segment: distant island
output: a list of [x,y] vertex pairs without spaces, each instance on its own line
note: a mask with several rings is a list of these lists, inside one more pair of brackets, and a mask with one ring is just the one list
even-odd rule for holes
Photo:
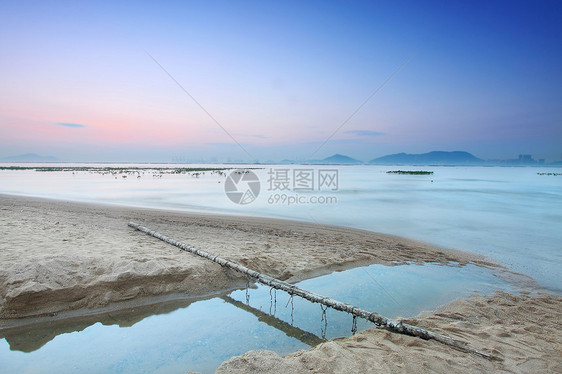
[[447,152],[445,151],[434,151],[429,153],[419,154],[413,154],[401,153],[384,156],[369,161],[369,164],[391,165],[482,165],[486,161],[476,157],[468,152],[460,151]]
[[56,162],[60,161],[55,157],[51,156],[41,156],[37,154],[32,153],[25,154],[0,158],[0,162],[22,162],[26,163],[31,162]]
[[[367,164],[378,165],[409,165],[456,166],[522,166],[545,165],[544,159],[535,160],[531,155],[525,154],[521,154],[515,159],[486,160],[479,158],[468,152],[464,151],[433,151],[428,153],[418,154],[399,153],[384,156],[370,160]],[[335,154],[331,156],[320,160],[297,161],[285,159],[280,162],[282,164],[302,164],[329,165],[357,165],[364,164],[364,162],[342,154]],[[562,160],[547,164],[551,166],[557,166],[562,164]]]
[[280,162],[282,164],[307,164],[326,165],[330,165],[353,164],[363,164],[363,161],[358,160],[344,155],[336,154],[329,157],[319,160],[297,161],[285,159]]
[[321,160],[313,160],[309,161],[309,163],[314,164],[316,163],[321,164],[363,164],[363,161],[358,160],[344,155],[339,154],[335,154],[335,155],[325,158]]
[[433,173],[433,171],[413,171],[407,170],[409,171],[400,170],[397,170],[393,171],[388,171],[385,173],[390,174],[410,175],[432,175]]
[[[510,159],[490,159],[486,160],[479,158],[468,152],[464,151],[434,151],[426,153],[418,154],[399,153],[387,155],[370,160],[366,163],[363,161],[341,154],[336,154],[322,159],[306,160],[298,160],[285,159],[279,162],[269,161],[262,163],[256,161],[251,164],[284,164],[307,165],[361,165],[365,164],[378,165],[393,165],[400,166],[404,165],[421,166],[425,165],[430,166],[553,166],[558,167],[562,166],[562,160],[546,163],[544,159],[535,159],[529,154],[519,154],[518,158]],[[60,162],[68,162],[68,160],[62,161],[54,156],[42,156],[35,153],[28,153],[19,155],[0,158],[0,162],[7,163],[37,163]],[[201,164],[208,163],[213,164],[222,163],[216,160],[210,161],[205,161],[201,160],[188,162],[186,159],[178,163],[194,163]],[[235,162],[237,164],[244,164],[244,161],[240,160]],[[223,164],[228,164],[232,162],[226,162]]]

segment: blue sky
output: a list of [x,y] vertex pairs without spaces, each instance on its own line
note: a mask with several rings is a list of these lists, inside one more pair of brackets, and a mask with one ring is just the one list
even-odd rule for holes
[[[206,2],[25,2],[0,2],[0,46],[4,54],[0,62],[0,157],[31,152],[52,155],[64,160],[81,161],[267,160],[323,158],[338,152],[366,161],[389,153],[463,149],[483,158],[516,158],[519,153],[531,153],[537,158],[556,160],[562,158],[562,53],[561,2],[444,2]],[[214,119],[176,84],[180,84]],[[174,78],[168,76],[149,54]]]

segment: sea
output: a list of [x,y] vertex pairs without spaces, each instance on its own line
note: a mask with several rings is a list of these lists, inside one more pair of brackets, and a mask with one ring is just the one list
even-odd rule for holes
[[[26,169],[0,169],[0,193],[128,206],[248,216],[271,217],[350,227],[399,236],[478,254],[522,276],[509,279],[493,270],[472,266],[440,266],[436,264],[362,267],[302,282],[301,287],[384,314],[388,317],[411,316],[473,293],[489,294],[495,290],[562,293],[562,169],[545,167],[485,167],[342,165],[126,164],[65,164],[19,164]],[[32,349],[22,343],[23,336],[0,338],[0,360],[12,372],[58,372],[73,359],[75,367],[67,372],[95,372],[90,364],[98,357],[107,361],[103,371],[112,372],[175,372],[213,372],[223,360],[251,349],[270,349],[285,355],[331,337],[351,334],[351,320],[343,313],[323,310],[318,306],[258,286],[219,297],[193,302],[164,313],[149,314],[127,327],[107,321],[94,321],[89,325],[63,329]],[[229,330],[215,327],[218,319],[230,321]],[[38,337],[29,331],[28,340],[37,341]],[[115,346],[122,347],[126,353],[118,354]],[[369,328],[368,323],[361,322],[359,329]],[[68,347],[72,347],[73,357],[69,356]],[[15,165],[0,164],[0,168]]]

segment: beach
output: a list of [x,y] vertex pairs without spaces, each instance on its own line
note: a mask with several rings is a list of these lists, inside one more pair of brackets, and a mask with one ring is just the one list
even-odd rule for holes
[[399,264],[410,262],[470,263],[493,266],[483,258],[396,237],[340,227],[262,218],[209,215],[69,202],[3,195],[1,199],[1,221],[3,236],[0,259],[3,265],[0,273],[1,291],[0,318],[7,319],[46,315],[82,309],[106,307],[112,303],[155,296],[180,294],[197,297],[245,286],[245,278],[205,259],[192,255],[128,227],[128,221],[134,221],[175,239],[282,280],[293,282],[339,270],[372,263]]
[[251,351],[242,356],[232,358],[220,366],[216,373],[368,373],[372,372],[401,373],[562,373],[562,344],[560,310],[562,299],[558,296],[544,294],[538,297],[519,296],[503,293],[498,293],[489,297],[476,296],[466,300],[458,300],[422,317],[409,320],[406,322],[468,342],[473,346],[495,356],[495,359],[488,359],[454,349],[439,343],[376,329],[365,330],[351,337],[333,339],[306,351],[300,351],[282,358],[272,351]]
[[[0,336],[8,331],[12,334],[39,322],[91,317],[116,310],[178,300],[201,298],[246,286],[246,278],[209,261],[185,252],[126,226],[130,220],[197,248],[291,283],[336,271],[369,264],[394,265],[412,263],[472,264],[502,270],[500,266],[480,256],[387,235],[349,228],[275,219],[204,214],[0,195],[0,226],[3,230],[0,251]],[[413,324],[465,340],[499,359],[492,361],[478,357],[435,343],[378,330],[368,330],[348,338],[338,338],[306,351],[295,353],[283,358],[272,352],[251,352],[228,361],[219,368],[221,372],[359,372],[378,367],[391,372],[408,372],[414,368],[426,372],[506,371],[510,372],[561,371],[560,297],[546,294],[516,295],[498,293],[492,296],[479,296],[466,300],[459,300],[439,310],[409,321]]]

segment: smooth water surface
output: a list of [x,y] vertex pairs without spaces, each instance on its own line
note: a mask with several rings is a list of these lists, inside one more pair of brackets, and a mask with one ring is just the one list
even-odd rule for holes
[[[126,177],[86,172],[49,172],[0,170],[0,192],[35,196],[171,209],[216,212],[232,214],[268,216],[347,226],[402,236],[452,248],[482,254],[515,270],[533,276],[545,289],[562,294],[562,176],[537,175],[541,172],[559,171],[548,167],[447,167],[379,166],[369,165],[345,166],[251,165],[261,181],[260,193],[255,201],[246,205],[235,204],[226,197],[224,188],[225,176],[216,174],[160,174],[158,170]],[[286,170],[290,178],[299,170],[313,170],[316,178],[320,170],[338,170],[338,185],[336,190],[325,189],[318,191],[318,179],[312,191],[295,190],[291,179],[287,190],[272,190],[275,175]],[[96,166],[157,167],[239,167],[234,165],[103,165]],[[432,170],[434,175],[405,175],[387,174],[386,170]],[[310,203],[310,197],[336,198],[328,203]],[[298,196],[306,201],[297,203],[289,199]]]
[[[0,340],[0,360],[2,373],[185,373],[189,371],[211,373],[225,360],[253,349],[268,349],[284,355],[333,337],[351,335],[352,317],[348,314],[328,309],[324,318],[320,304],[313,304],[297,297],[291,300],[288,294],[260,286],[248,290],[249,302],[248,306],[246,290],[234,291],[230,295],[196,302],[168,313],[149,316],[128,327],[118,327],[127,317],[115,317],[115,324],[103,325],[99,322],[87,327],[79,325],[74,332],[62,333],[30,353],[10,350],[9,342],[18,340],[23,350],[22,340],[27,339],[32,347],[34,339],[43,338],[47,333],[43,330],[34,338],[35,330],[27,331],[25,337],[12,337]],[[514,287],[498,278],[498,273],[471,265],[461,267],[427,264],[391,266],[374,265],[352,269],[300,282],[298,286],[381,314],[390,318],[414,316],[425,310],[433,310],[440,305],[476,292],[489,293],[496,289],[514,292]],[[359,319],[358,330],[374,327],[371,323]]]

